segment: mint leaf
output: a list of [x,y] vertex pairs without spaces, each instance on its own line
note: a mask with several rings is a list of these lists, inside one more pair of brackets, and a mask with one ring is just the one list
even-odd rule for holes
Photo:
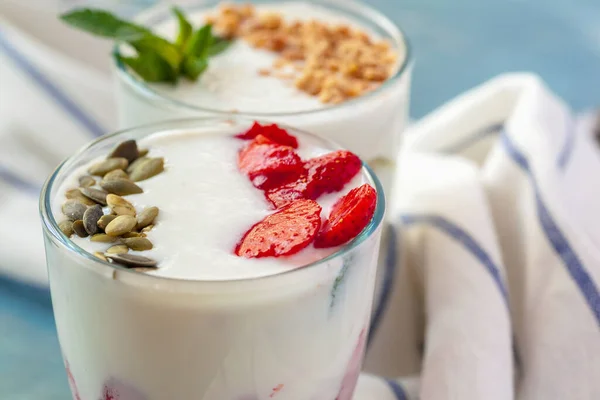
[[175,43],[180,49],[184,49],[193,31],[193,28],[191,24],[187,19],[185,15],[181,9],[175,6],[171,8],[178,20],[179,26],[179,32]]
[[205,71],[208,66],[208,60],[204,57],[197,57],[189,56],[184,60],[183,67],[183,72],[190,80],[195,81],[199,78],[200,75]]
[[177,78],[177,74],[163,58],[157,54],[151,51],[147,51],[139,54],[137,57],[126,57],[116,54],[117,59],[129,67],[139,75],[143,79],[148,82],[176,82]]
[[208,24],[202,27],[193,34],[186,48],[185,53],[187,56],[198,57],[204,57],[208,55],[208,50],[212,42],[212,26]]
[[183,58],[182,54],[178,47],[165,39],[150,33],[139,39],[129,42],[138,52],[140,54],[147,52],[152,52],[159,56],[171,66],[174,70],[178,71]]
[[106,11],[90,9],[81,9],[61,15],[61,19],[68,24],[74,27],[102,37],[110,38],[123,41],[127,41],[136,40],[151,32],[143,27],[120,19],[112,14]]
[[226,50],[232,43],[232,41],[227,39],[222,38],[217,36],[213,36],[213,39],[207,53],[208,56],[214,56],[219,54]]

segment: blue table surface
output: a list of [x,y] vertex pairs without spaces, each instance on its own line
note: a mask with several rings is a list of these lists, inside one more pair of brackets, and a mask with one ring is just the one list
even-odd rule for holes
[[[596,0],[532,0],[528,1],[508,0],[369,0],[371,4],[383,11],[402,26],[410,40],[416,61],[411,109],[412,117],[419,118],[459,93],[500,73],[508,71],[534,71],[541,75],[552,89],[561,96],[578,112],[600,105],[600,2]],[[50,298],[47,290],[24,285],[0,277],[0,400],[67,400],[70,396],[55,330]]]

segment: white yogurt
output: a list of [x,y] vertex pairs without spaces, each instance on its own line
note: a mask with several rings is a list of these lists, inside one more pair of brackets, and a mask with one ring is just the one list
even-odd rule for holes
[[[83,256],[46,229],[45,233],[50,282],[57,329],[75,400],[117,399],[138,400],[193,399],[208,400],[350,400],[362,359],[371,310],[381,226],[350,250],[317,265],[297,269],[301,258],[251,260],[235,258],[231,253],[235,238],[267,212],[266,202],[235,168],[236,140],[211,135],[209,127],[199,136],[199,128],[176,132],[162,132],[139,142],[151,147],[151,152],[166,157],[167,167],[164,173],[140,183],[146,192],[134,199],[135,206],[158,205],[162,211],[152,239],[157,247],[154,254],[166,265],[155,275],[116,270],[111,266]],[[56,216],[63,192],[82,168],[98,155],[105,152],[124,138],[110,138],[59,171],[55,189],[51,189]],[[302,156],[316,155],[329,150],[312,144],[299,135]],[[182,219],[182,210],[199,214]],[[302,252],[310,257],[317,254],[311,247]],[[291,273],[275,274],[292,268]],[[77,241],[80,246],[87,248],[84,241]],[[190,224],[197,232],[189,233]],[[180,276],[183,280],[167,279]]]
[[[257,6],[259,10],[270,10],[283,14],[289,19],[314,19],[334,24],[343,22],[370,33],[370,27],[377,27],[377,33],[390,40],[398,54],[399,72],[375,91],[338,105],[324,105],[316,98],[298,90],[290,83],[275,77],[260,76],[260,68],[270,67],[276,55],[267,51],[250,47],[242,40],[236,40],[228,50],[210,60],[208,69],[195,84],[182,79],[177,86],[162,84],[146,84],[127,71],[118,70],[118,92],[120,125],[126,128],[145,123],[189,116],[208,116],[221,113],[234,112],[255,118],[264,118],[296,127],[333,140],[359,155],[363,159],[377,167],[377,174],[393,175],[402,132],[407,119],[411,67],[407,60],[408,51],[401,33],[386,17],[367,7],[351,1],[331,3],[317,0],[312,2],[286,1]],[[138,18],[139,22],[152,25],[154,30],[171,39],[176,31],[176,24],[168,8],[158,6]],[[202,8],[203,2],[199,1],[187,11],[197,26],[203,23],[203,15],[211,11]]]
[[[334,252],[337,249],[316,249],[312,245],[292,257],[253,259],[237,257],[233,251],[243,234],[254,224],[273,212],[262,191],[254,187],[246,176],[239,171],[237,164],[237,152],[247,142],[234,137],[231,132],[210,133],[200,129],[196,131],[182,131],[160,132],[142,140],[139,145],[150,150],[149,157],[163,157],[165,161],[165,172],[138,184],[145,192],[141,194],[126,196],[139,212],[146,207],[155,206],[161,211],[155,222],[155,228],[148,233],[148,239],[156,246],[151,250],[138,253],[159,261],[161,267],[150,274],[182,279],[217,280],[247,279],[281,273],[317,261]],[[323,206],[322,217],[328,216],[333,203],[344,194],[366,182],[365,177],[359,174],[341,191],[321,197],[318,202]],[[54,209],[57,217],[61,218],[60,210],[66,190],[78,187],[77,178],[87,173],[88,166],[102,160],[98,159],[82,167],[64,183],[55,200]],[[301,140],[298,152],[302,159],[308,159],[330,152],[307,137]],[[111,245],[95,242],[74,235],[72,239],[76,244],[91,253],[98,251],[103,252]]]

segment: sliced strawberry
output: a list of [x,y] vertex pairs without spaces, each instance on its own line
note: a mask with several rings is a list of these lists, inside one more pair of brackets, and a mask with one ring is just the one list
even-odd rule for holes
[[239,152],[238,157],[238,166],[242,173],[246,173],[256,187],[265,190],[282,185],[294,180],[305,171],[303,164],[300,158],[291,147],[276,144],[260,143],[253,141]]
[[359,173],[362,167],[362,163],[356,155],[348,151],[341,150],[308,160],[305,164],[306,173],[301,175],[295,180],[277,187],[273,187],[265,193],[269,202],[277,208],[281,208],[296,199],[305,198],[316,200],[323,194],[340,190]]
[[364,184],[361,186],[351,190],[348,194],[339,199],[334,205],[331,211],[329,218],[324,224],[321,230],[315,240],[315,247],[320,248],[334,247],[342,245],[357,236],[368,224],[373,216],[376,207],[377,195],[375,189],[368,184]]
[[254,225],[244,236],[236,247],[235,252],[238,256],[249,258],[272,257],[286,256],[294,254],[306,247],[313,241],[319,231],[321,223],[321,206],[313,200],[302,199],[297,200]]
[[261,125],[256,121],[251,128],[245,132],[235,136],[238,138],[246,140],[251,140],[255,138],[259,135],[262,135],[277,143],[294,148],[298,148],[298,143],[297,139],[286,131],[275,124],[267,125]]
[[316,199],[323,194],[333,192],[339,191],[355,176],[360,172],[362,165],[360,158],[351,152],[344,150],[339,150],[308,160],[305,165],[308,172],[307,198]]
[[302,174],[297,180],[266,191],[265,195],[268,201],[276,208],[281,208],[294,201],[299,199],[306,198],[307,178],[307,174]]

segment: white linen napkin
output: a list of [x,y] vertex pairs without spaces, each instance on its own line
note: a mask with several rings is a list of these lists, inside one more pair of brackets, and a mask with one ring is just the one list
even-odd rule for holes
[[[400,160],[395,193],[391,196],[389,217],[397,223],[386,234],[389,244],[377,294],[373,331],[365,369],[386,379],[364,374],[360,379],[355,400],[417,399],[545,399],[595,400],[600,398],[600,208],[599,151],[590,134],[591,119],[577,121],[562,102],[554,97],[534,75],[504,75],[463,95],[426,118],[409,132]],[[47,284],[37,205],[38,187],[59,161],[93,137],[114,128],[115,121],[110,79],[105,68],[91,62],[82,63],[77,54],[59,50],[42,36],[20,30],[1,3],[0,14],[11,18],[0,20],[0,252],[0,272],[32,283]],[[90,53],[108,51],[106,43],[90,39],[84,49]]]
[[[600,148],[591,133],[591,117],[576,121],[566,105],[556,98],[536,76],[525,74],[503,75],[441,107],[410,130],[401,158],[390,212],[398,233],[397,245],[403,256],[391,289],[393,294],[382,323],[373,334],[366,367],[375,372],[408,377],[394,380],[362,376],[354,399],[456,399],[591,400],[600,398],[600,180],[593,178],[600,169]],[[418,351],[424,343],[423,355]]]

